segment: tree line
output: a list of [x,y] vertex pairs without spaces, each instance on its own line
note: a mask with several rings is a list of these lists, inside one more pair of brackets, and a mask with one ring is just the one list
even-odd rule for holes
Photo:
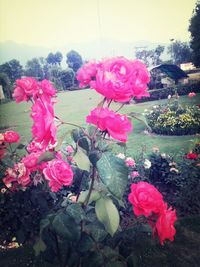
[[[23,76],[29,76],[34,77],[39,80],[47,79],[53,82],[55,86],[58,90],[66,90],[78,86],[76,78],[76,71],[85,63],[79,53],[71,49],[66,55],[67,68],[63,68],[61,64],[63,60],[63,56],[61,52],[51,53],[50,52],[46,58],[43,57],[35,58],[28,60],[24,68],[22,66],[18,60],[14,59],[0,65],[0,83],[3,87],[4,93],[7,98],[12,98],[12,88],[15,81]],[[189,30],[191,34],[191,39],[190,43],[180,41],[172,39],[170,44],[167,48],[167,51],[170,56],[170,60],[163,62],[161,57],[165,49],[165,46],[159,45],[154,49],[136,48],[135,57],[143,61],[148,66],[154,66],[163,63],[172,63],[178,65],[192,61],[196,67],[200,67],[200,2],[197,1],[192,17],[190,21]]]

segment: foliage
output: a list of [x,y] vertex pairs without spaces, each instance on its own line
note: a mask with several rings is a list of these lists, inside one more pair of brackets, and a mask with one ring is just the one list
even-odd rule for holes
[[75,75],[73,70],[69,68],[65,70],[62,70],[59,75],[60,81],[61,79],[62,85],[64,90],[68,89],[68,88],[73,86],[74,84]]
[[145,97],[145,96],[140,99],[135,99],[135,101],[139,103],[141,102],[152,101],[157,100],[164,99],[168,98],[169,95],[173,95],[176,93],[181,96],[182,95],[187,95],[191,92],[199,93],[200,92],[199,87],[200,89],[200,84],[198,83],[193,83],[195,84],[182,85],[178,85],[174,87],[171,87],[159,89],[149,90],[150,96],[151,97]]
[[[36,191],[35,199],[39,218],[41,218],[40,210],[44,207],[42,220],[40,226],[40,233],[37,234],[38,221],[32,225],[31,237],[37,235],[37,241],[34,246],[37,256],[41,252],[47,260],[62,267],[67,266],[131,266],[138,259],[133,251],[134,243],[136,236],[140,236],[141,246],[149,243],[151,231],[157,233],[162,245],[165,238],[173,241],[175,233],[174,223],[176,219],[176,211],[168,207],[159,191],[152,185],[146,182],[132,183],[129,200],[133,205],[134,216],[132,212],[128,215],[134,223],[127,230],[122,223],[126,212],[124,201],[124,195],[128,190],[128,170],[136,164],[133,159],[128,158],[124,161],[113,153],[112,149],[117,146],[122,149],[126,148],[127,135],[132,129],[131,123],[126,115],[120,114],[115,111],[110,110],[110,105],[113,100],[124,101],[132,97],[140,97],[147,94],[146,89],[149,76],[145,65],[137,61],[132,62],[124,58],[112,58],[104,61],[100,64],[95,65],[96,71],[91,73],[91,63],[83,68],[79,78],[81,82],[85,81],[85,76],[90,72],[88,81],[96,82],[104,98],[97,106],[96,111],[87,116],[86,121],[92,124],[84,127],[63,121],[54,115],[54,109],[56,90],[50,82],[45,80],[39,82],[32,78],[24,78],[17,81],[14,93],[17,103],[31,100],[32,104],[30,117],[33,121],[32,130],[32,140],[26,147],[25,155],[22,157],[16,152],[25,146],[16,144],[21,136],[12,130],[0,134],[1,159],[6,169],[2,181],[3,187],[1,191],[4,198],[8,198],[8,205],[12,206],[11,201],[13,194],[20,195],[23,190],[22,199],[32,189],[30,195]],[[72,142],[66,146],[65,139],[66,133],[62,140],[57,140],[57,130],[64,125],[72,125],[77,128],[71,131]],[[103,72],[103,77],[116,77],[107,84],[105,79],[103,88],[100,79]],[[142,212],[147,206],[148,212],[136,213],[134,203],[130,199],[138,199],[137,210]],[[29,214],[24,207],[19,225],[23,222],[24,218],[30,218]],[[129,71],[137,70],[140,74],[135,82],[135,77],[130,76]],[[150,162],[146,159],[141,162],[144,168],[150,168]],[[32,204],[27,200],[28,209],[32,209]],[[111,88],[111,92],[107,96],[107,86]],[[40,187],[44,198],[40,200]],[[134,192],[132,188],[141,188]],[[119,85],[122,91],[119,96]],[[123,72],[126,67],[128,72]],[[35,191],[31,188],[35,186]],[[4,207],[1,212],[5,212]]]
[[193,106],[191,107],[186,105],[184,106],[179,104],[178,100],[168,101],[168,104],[155,106],[150,110],[146,112],[146,117],[147,121],[153,132],[158,133],[156,134],[174,135],[197,134],[200,130],[200,108],[197,106]]
[[48,64],[56,65],[56,64],[60,65],[63,58],[62,53],[58,51],[59,52],[54,53],[56,54],[50,53],[49,53],[46,59]]
[[15,59],[11,60],[1,65],[0,66],[0,71],[1,73],[5,73],[8,77],[10,80],[12,84],[16,81],[14,80],[21,78],[21,77],[23,73],[23,69],[19,61]]
[[72,70],[76,73],[78,69],[82,66],[83,62],[81,55],[77,52],[73,50],[72,50],[68,52],[66,56],[67,58],[66,63],[67,63],[69,68],[74,69]]
[[[151,168],[145,173],[147,180],[155,185],[159,190],[164,195],[167,202],[176,207],[179,215],[184,216],[199,214],[200,210],[200,198],[199,194],[200,190],[199,174],[199,156],[195,159],[187,159],[185,155],[177,162],[170,156],[163,153],[156,152],[151,154],[149,158],[151,162]],[[200,148],[198,143],[194,148],[194,152],[196,152],[197,147]]]
[[175,41],[173,40],[171,44],[170,44],[168,48],[168,52],[171,56],[173,63],[179,65],[182,63],[190,62],[191,60],[191,58],[192,52],[188,43],[187,42],[183,42],[176,40]]
[[162,60],[160,58],[161,55],[164,51],[164,46],[159,45],[154,49],[148,50],[142,49],[144,50],[139,50],[137,49],[135,54],[136,58],[140,59],[141,60],[148,66],[153,66],[158,65],[162,63]]
[[200,67],[200,3],[198,2],[197,1],[194,11],[193,15],[190,21],[189,32],[190,30],[191,36],[191,41],[192,55],[192,59],[196,67]]
[[28,76],[37,78],[38,80],[42,80],[46,78],[45,67],[45,63],[43,58],[34,58],[32,59],[27,61],[25,68],[25,75]]

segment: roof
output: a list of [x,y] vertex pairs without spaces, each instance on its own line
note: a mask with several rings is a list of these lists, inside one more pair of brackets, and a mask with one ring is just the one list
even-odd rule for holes
[[188,76],[187,74],[176,65],[172,64],[163,64],[156,66],[152,68],[151,68],[150,72],[151,71],[155,69],[159,69],[162,73],[163,72],[172,79],[177,80],[184,78],[187,78]]

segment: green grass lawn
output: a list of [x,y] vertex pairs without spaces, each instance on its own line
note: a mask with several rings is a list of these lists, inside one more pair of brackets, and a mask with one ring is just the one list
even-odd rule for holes
[[[151,152],[153,146],[158,146],[161,152],[176,155],[186,153],[191,149],[194,142],[199,136],[160,136],[152,134],[146,134],[144,131],[146,127],[142,123],[135,119],[132,120],[134,130],[129,136],[127,147],[127,151],[128,155],[135,156],[143,147],[147,154]],[[85,117],[90,111],[93,108],[101,101],[102,97],[92,90],[80,90],[76,91],[59,93],[57,99],[57,104],[55,105],[56,115],[64,121],[78,124],[84,126],[85,124]],[[29,116],[31,104],[29,103],[24,103],[16,104],[14,101],[0,105],[0,122],[1,130],[8,129],[12,129],[19,132],[22,137],[22,142],[27,142],[31,137],[31,131],[30,131],[32,122]],[[120,110],[121,113],[125,113],[134,112],[140,114],[146,109],[157,104],[166,102],[168,100],[161,100],[157,101],[154,101],[137,104],[133,104],[127,105]],[[180,97],[180,102],[185,103],[196,104],[200,104],[200,93],[196,97],[190,98],[186,96]],[[63,134],[67,130],[73,128],[70,126],[61,126],[64,128],[60,128],[60,134]],[[113,103],[110,108],[117,109],[119,104]]]

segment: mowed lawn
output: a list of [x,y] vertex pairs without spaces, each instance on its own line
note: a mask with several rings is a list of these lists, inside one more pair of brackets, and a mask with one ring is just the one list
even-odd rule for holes
[[[127,147],[127,155],[134,156],[143,149],[148,155],[152,150],[153,146],[159,147],[160,151],[164,153],[169,153],[176,156],[176,155],[186,153],[191,149],[195,141],[199,140],[199,136],[161,136],[145,133],[145,125],[135,119],[132,120],[133,126],[133,131],[129,136]],[[75,123],[79,125],[85,126],[85,116],[90,113],[90,110],[96,106],[103,98],[93,90],[87,89],[89,90],[81,90],[58,93],[57,102],[55,106],[55,110],[56,116],[66,122]],[[0,127],[1,131],[13,129],[21,134],[23,143],[26,143],[31,137],[31,128],[32,122],[29,116],[31,105],[30,103],[23,103],[17,104],[14,102],[5,103],[0,105]],[[151,101],[139,104],[132,104],[124,106],[120,111],[120,113],[124,113],[135,112],[141,118],[144,110],[154,105],[166,102],[168,100],[161,100],[157,101]],[[200,104],[200,94],[190,99],[186,96],[180,97],[180,102],[194,104]],[[74,127],[69,126],[61,126],[59,136]],[[115,110],[119,107],[119,104],[113,103],[110,107]]]

